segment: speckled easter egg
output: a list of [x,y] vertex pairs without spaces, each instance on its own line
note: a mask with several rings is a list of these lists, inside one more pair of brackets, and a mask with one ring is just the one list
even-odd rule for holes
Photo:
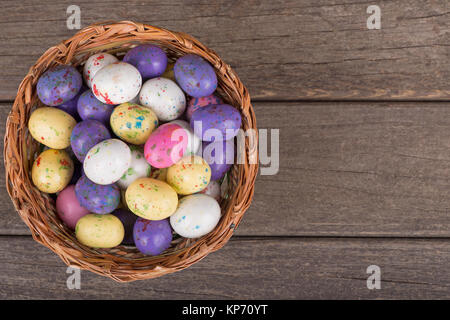
[[177,81],[175,80],[174,71],[174,63],[170,62],[167,65],[166,69],[162,75],[161,76],[161,77],[169,79],[173,81]]
[[77,240],[84,245],[95,248],[111,248],[117,246],[122,242],[125,233],[124,228],[119,218],[111,214],[100,215],[98,214],[88,214],[79,220],[76,226],[75,232]]
[[63,222],[71,229],[75,229],[76,224],[80,218],[88,214],[89,214],[89,210],[81,206],[76,197],[75,192],[75,185],[69,185],[63,190],[58,194],[56,201],[56,208],[58,215]]
[[117,182],[117,185],[122,189],[126,189],[134,181],[139,178],[146,177],[150,176],[151,170],[151,166],[146,160],[143,153],[139,148],[135,147],[130,147],[131,151],[131,163],[128,169]]
[[32,180],[35,186],[41,191],[48,193],[55,193],[64,189],[69,183],[72,177],[74,169],[73,161],[65,150],[49,149],[42,152],[34,161],[32,169]]
[[169,248],[172,240],[172,231],[168,219],[165,219],[157,221],[147,220],[142,218],[138,218],[134,226],[133,233],[134,242],[137,248],[141,253],[154,256],[160,254],[164,251]]
[[195,194],[184,197],[180,199],[178,208],[174,214],[170,218],[170,223],[175,232],[186,238],[198,238],[212,231],[218,223],[220,219],[220,207],[217,201],[213,198],[207,195],[201,194]]
[[211,169],[211,180],[218,180],[222,178],[225,174],[231,167],[234,162],[234,143],[233,138],[232,140],[208,142],[203,142],[202,151],[203,151],[202,155],[204,159],[209,165]]
[[60,65],[46,71],[39,79],[36,88],[39,99],[46,105],[51,106],[57,106],[73,98],[79,92],[82,85],[82,80],[81,75],[74,66],[66,65]]
[[143,86],[139,94],[140,104],[150,108],[155,112],[159,120],[164,121],[171,121],[181,116],[185,110],[186,104],[186,99],[183,92],[174,81],[165,78],[158,77],[146,81]]
[[125,197],[129,209],[135,214],[145,219],[152,220],[161,220],[167,218],[176,210],[178,202],[178,198],[177,194],[171,186],[164,182],[150,178],[141,178],[136,180],[127,188]]
[[188,136],[185,130],[178,125],[174,124],[166,123],[157,128],[149,137],[144,147],[144,154],[147,161],[155,168],[167,168],[182,158],[186,150],[188,142]]
[[175,64],[174,69],[174,74],[177,82],[187,94],[193,97],[202,97],[210,95],[217,89],[217,77],[212,66],[207,61],[201,57],[193,54],[188,54],[178,59]]
[[123,62],[129,63],[137,68],[141,74],[142,78],[146,79],[160,76],[165,70],[167,66],[167,56],[165,52],[160,48],[154,45],[143,44],[129,50],[123,58]]
[[122,244],[127,245],[134,245],[133,234],[133,230],[135,223],[138,218],[138,216],[137,216],[130,211],[125,209],[117,209],[112,212],[112,215],[116,216],[122,223],[124,227],[125,234],[123,239]]
[[116,107],[113,112],[110,119],[111,128],[118,137],[125,141],[136,145],[140,145],[145,143],[152,132],[158,125],[158,119],[154,112],[149,108],[138,105],[138,104],[125,103]]
[[[231,105],[223,104],[217,105],[210,105],[196,110],[191,117],[190,126],[194,129],[194,133],[204,141],[216,141],[229,140],[235,137],[238,133],[238,131],[241,126],[241,116],[238,110]],[[197,122],[197,126],[194,124]]]
[[211,95],[203,97],[197,98],[191,98],[188,103],[186,113],[186,118],[190,121],[191,118],[193,113],[198,109],[209,105],[219,104],[223,104],[223,100],[217,96],[213,94],[211,94]]
[[55,107],[59,109],[66,112],[71,115],[74,119],[78,121],[80,117],[79,117],[77,109],[78,100],[82,93],[83,93],[88,89],[83,85],[80,90],[75,97],[67,101],[60,105],[59,105]]
[[201,144],[201,139],[195,135],[192,128],[191,128],[189,123],[183,120],[175,120],[170,122],[170,123],[179,125],[182,129],[186,130],[187,135],[188,137],[188,141],[185,153],[185,155],[191,154],[195,154],[198,151]]
[[108,185],[102,185],[96,184],[88,179],[84,174],[78,181],[75,186],[75,193],[80,205],[84,207],[90,211],[95,213],[102,214],[110,213],[115,210],[118,206],[120,201],[120,192],[118,187],[114,184]]
[[90,88],[92,87],[92,81],[96,73],[102,68],[108,65],[120,61],[116,57],[110,54],[106,53],[98,53],[89,57],[84,66],[83,71],[83,77],[87,86]]
[[111,138],[109,131],[102,123],[96,120],[89,119],[80,122],[75,126],[72,132],[70,140],[72,149],[75,155],[80,162],[83,162],[88,151],[94,146],[100,142]]
[[105,103],[114,105],[123,103],[131,100],[139,93],[142,83],[142,78],[138,70],[130,64],[123,62],[117,62],[108,65],[99,70],[94,77],[92,81],[92,91],[99,100]]
[[216,181],[210,181],[206,188],[199,192],[199,193],[204,194],[210,196],[216,200],[216,201],[220,201],[221,197],[221,188],[220,184]]
[[174,188],[174,189],[178,194],[183,195],[193,194],[202,190],[207,186],[210,181],[211,175],[211,170],[208,164],[201,157],[194,155],[184,157],[179,161],[170,167],[169,168],[167,174],[167,183]]
[[168,168],[164,168],[158,169],[153,167],[151,173],[149,177],[155,179],[166,182],[166,180]]
[[48,107],[44,107],[35,109],[30,117],[28,124],[28,128],[33,138],[46,146],[53,149],[64,149],[70,146],[70,139],[71,133],[76,123],[75,119],[67,113],[56,108]]
[[84,120],[90,119],[97,120],[101,122],[106,125],[109,124],[110,117],[114,109],[114,106],[102,102],[97,99],[93,93],[89,89],[80,95],[77,104],[77,110],[80,117]]
[[83,165],[84,172],[89,179],[95,183],[103,185],[108,185],[114,183],[119,180],[129,167],[131,162],[131,151],[128,145],[118,139],[109,139],[101,142],[91,148],[86,155]]

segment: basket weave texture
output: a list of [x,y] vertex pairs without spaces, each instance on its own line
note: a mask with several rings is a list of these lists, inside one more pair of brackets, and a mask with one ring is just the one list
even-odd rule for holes
[[[206,47],[190,35],[130,21],[99,23],[85,28],[72,37],[49,49],[39,58],[20,84],[17,95],[7,121],[4,142],[4,158],[7,190],[17,211],[30,230],[34,240],[49,248],[59,256],[67,265],[74,266],[123,282],[153,278],[184,269],[202,259],[208,254],[221,248],[228,241],[250,204],[254,193],[254,183],[258,169],[257,135],[254,111],[250,101],[249,93],[233,70],[212,50]],[[33,140],[27,129],[27,125],[31,112],[37,107],[43,106],[36,95],[36,84],[39,78],[48,68],[61,64],[81,65],[90,55],[99,52],[107,52],[122,55],[132,46],[141,43],[153,43],[164,49],[172,61],[185,54],[197,54],[211,63],[215,70],[218,78],[218,94],[227,102],[240,110],[242,117],[242,126],[243,130],[256,129],[254,139],[245,139],[245,164],[234,164],[226,177],[226,196],[221,200],[222,217],[216,228],[208,234],[198,239],[176,238],[169,249],[161,255],[153,257],[142,255],[136,248],[121,246],[110,249],[93,249],[80,244],[75,237],[74,233],[61,222],[56,213],[54,197],[38,190],[32,183],[30,171],[33,162],[40,149],[39,143]]]

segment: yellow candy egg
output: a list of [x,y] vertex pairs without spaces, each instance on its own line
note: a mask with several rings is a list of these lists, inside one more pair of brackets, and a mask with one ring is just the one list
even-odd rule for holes
[[206,188],[206,187],[210,181],[211,175],[211,169],[207,162],[199,156],[193,155],[183,157],[180,161],[168,168],[166,179],[169,185],[173,187],[178,194],[183,195],[192,194],[201,191]]
[[28,124],[29,131],[34,139],[52,149],[64,149],[70,146],[70,137],[73,129],[76,124],[75,119],[67,113],[59,109],[51,107],[43,107],[35,110],[31,115]]
[[165,72],[161,75],[161,77],[171,79],[169,80],[175,81],[174,70],[174,63],[169,62],[167,65]]
[[111,248],[117,246],[122,242],[125,233],[123,224],[117,217],[111,214],[88,214],[84,216],[77,222],[75,230],[76,236],[79,242],[87,246],[97,248]]
[[178,197],[174,189],[165,182],[150,178],[140,178],[136,180],[127,188],[125,197],[128,208],[135,214],[145,219],[152,220],[161,220],[167,218],[176,211],[178,203]]
[[32,169],[32,180],[35,186],[41,191],[48,193],[55,193],[64,189],[69,183],[72,177],[74,169],[74,165],[72,160],[67,152],[63,150],[49,149],[40,154],[34,161]]
[[111,127],[115,134],[123,140],[129,143],[139,145],[145,143],[152,132],[158,125],[158,119],[154,112],[149,108],[132,103],[127,102],[116,107],[111,115],[110,121]]

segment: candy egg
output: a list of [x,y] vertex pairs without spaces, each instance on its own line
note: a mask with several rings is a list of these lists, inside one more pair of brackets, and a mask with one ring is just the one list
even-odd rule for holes
[[170,62],[167,65],[167,67],[163,74],[162,73],[161,77],[169,79],[173,81],[177,81],[175,80],[174,71],[174,63]]
[[77,224],[75,230],[76,237],[80,243],[87,246],[97,248],[111,248],[117,246],[122,242],[125,232],[124,227],[118,217],[111,214],[100,215],[98,214],[88,214],[80,219]]
[[137,248],[140,252],[144,254],[153,256],[158,255],[164,251],[169,248],[172,240],[172,231],[168,219],[158,220],[160,221],[154,221],[138,218],[134,226],[133,232],[134,242]]
[[145,177],[149,176],[151,171],[151,167],[146,160],[142,151],[135,147],[130,147],[131,151],[131,164],[127,170],[117,182],[117,185],[122,189],[126,189],[134,181],[139,178]]
[[178,125],[174,124],[166,123],[157,128],[149,137],[144,147],[144,154],[146,159],[153,167],[160,168],[167,168],[182,158],[186,150],[188,142],[188,137],[187,132]]
[[148,80],[145,82],[139,94],[140,103],[152,109],[160,121],[171,121],[181,116],[185,109],[186,103],[185,95],[175,82],[169,79],[159,77]]
[[133,234],[133,230],[135,223],[138,218],[138,216],[137,216],[128,210],[122,209],[117,209],[111,213],[115,216],[123,223],[125,234],[123,239],[122,244],[127,245],[134,245]]
[[108,139],[99,143],[91,148],[86,155],[83,165],[84,172],[89,179],[95,183],[103,185],[108,185],[114,183],[120,179],[130,166],[131,160],[131,150],[124,142],[118,139]]
[[106,125],[109,124],[110,117],[114,109],[114,106],[102,102],[97,99],[93,93],[89,90],[88,90],[81,94],[77,104],[77,109],[78,113],[83,120],[91,119],[99,121]]
[[235,137],[238,133],[238,131],[241,126],[241,115],[237,109],[227,104],[220,104],[218,105],[210,105],[196,110],[191,117],[190,125],[194,129],[194,133],[204,141],[216,141],[229,140]]
[[29,131],[34,139],[48,147],[54,149],[64,149],[70,146],[70,137],[72,130],[76,124],[75,119],[67,113],[56,108],[46,107],[35,109],[30,117],[28,124]]
[[188,103],[186,113],[186,118],[190,121],[191,118],[193,113],[194,112],[198,109],[209,105],[219,104],[223,104],[223,103],[222,99],[217,96],[213,94],[208,96],[197,98],[191,98]]
[[80,90],[75,97],[66,102],[55,107],[59,109],[66,112],[71,115],[74,119],[78,120],[80,118],[78,114],[77,107],[78,101],[81,94],[88,90],[85,86],[82,86]]
[[138,105],[138,104],[125,103],[116,107],[113,112],[110,119],[111,128],[116,135],[123,140],[129,143],[140,145],[145,143],[152,132],[158,125],[158,119],[154,112],[149,108]]
[[207,186],[210,181],[211,175],[211,170],[208,164],[201,157],[194,155],[184,157],[168,169],[167,176],[167,183],[174,188],[177,193],[183,195],[193,194],[202,190]]
[[108,65],[100,69],[95,75],[92,81],[92,90],[96,97],[102,102],[109,104],[120,104],[131,100],[138,94],[142,84],[142,78],[138,70],[130,64],[123,62],[117,62]]
[[45,104],[49,106],[57,106],[73,98],[79,92],[82,85],[82,79],[80,74],[74,66],[66,65],[59,65],[47,71],[39,78],[36,89],[39,99]]
[[206,188],[199,192],[199,193],[207,195],[213,197],[216,201],[220,201],[221,197],[221,188],[220,184],[216,181],[210,181]]
[[115,210],[118,206],[120,201],[120,193],[119,188],[115,185],[102,185],[96,184],[88,179],[84,174],[78,181],[75,186],[75,193],[80,205],[84,207],[90,211],[95,213],[102,214],[110,213]]
[[90,89],[92,86],[92,81],[95,75],[99,70],[107,65],[120,61],[116,57],[110,54],[106,53],[98,53],[89,57],[85,63],[83,70],[83,77],[87,85]]
[[225,174],[231,167],[234,162],[234,140],[227,140],[225,141],[216,141],[209,143],[204,141],[202,147],[204,160],[208,163],[211,169],[211,180],[218,180],[222,178]]
[[75,192],[75,185],[69,185],[63,190],[58,194],[56,201],[56,208],[58,215],[65,224],[71,229],[75,229],[76,224],[80,218],[88,214],[89,214],[89,210],[81,206],[76,197]]
[[156,46],[147,44],[143,44],[145,45],[140,45],[128,51],[124,57],[123,62],[129,63],[137,68],[144,79],[152,78],[160,76],[165,70],[167,66],[167,58],[166,54],[163,50]]
[[187,122],[183,120],[175,120],[170,122],[170,123],[179,125],[182,128],[186,131],[188,139],[187,147],[186,148],[185,155],[191,154],[195,154],[198,150],[200,146],[201,142],[200,138],[195,135],[193,131],[188,122]]
[[217,77],[212,66],[207,61],[201,57],[193,54],[188,54],[178,59],[175,64],[174,69],[174,74],[177,82],[187,94],[193,97],[203,97],[211,94],[217,89]]
[[72,131],[70,140],[72,149],[75,155],[80,162],[83,162],[88,151],[94,146],[100,142],[107,139],[112,138],[107,128],[100,122],[96,120],[85,120],[78,123],[77,124]]
[[73,161],[65,150],[49,149],[42,152],[35,160],[32,167],[32,180],[35,186],[41,191],[48,193],[55,193],[64,189],[69,183],[72,177],[74,169]]
[[161,220],[166,218],[172,214],[176,210],[178,202],[178,197],[176,192],[165,182],[149,178],[139,178],[132,183],[127,189],[125,195],[128,208],[135,214],[145,219],[152,220]]
[[170,218],[170,223],[175,232],[186,238],[198,238],[212,231],[218,223],[220,219],[220,207],[217,201],[212,197],[202,194],[195,194],[193,195],[187,196],[180,199],[178,208],[174,214]]

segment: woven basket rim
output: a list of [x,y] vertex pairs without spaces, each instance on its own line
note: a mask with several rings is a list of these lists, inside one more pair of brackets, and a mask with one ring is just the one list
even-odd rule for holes
[[[20,217],[30,229],[33,239],[56,253],[66,265],[75,266],[110,278],[116,281],[123,282],[153,278],[184,269],[224,246],[232,235],[252,201],[255,181],[258,170],[258,143],[256,121],[249,93],[236,74],[215,52],[190,35],[132,21],[109,21],[94,24],[82,29],[70,38],[48,49],[44,53],[29,70],[19,86],[16,98],[7,119],[4,141],[4,160],[7,191]],[[113,52],[126,50],[132,43],[155,43],[174,55],[192,53],[200,55],[212,64],[218,77],[218,86],[222,97],[240,110],[242,117],[242,129],[255,129],[255,139],[246,139],[245,144],[246,163],[232,166],[228,176],[229,189],[228,198],[222,202],[222,218],[214,231],[194,241],[182,239],[170,253],[154,257],[146,257],[138,258],[125,247],[121,246],[113,249],[92,249],[79,244],[71,231],[60,222],[55,213],[54,201],[48,194],[42,193],[32,184],[29,171],[35,154],[38,150],[38,143],[34,141],[28,133],[27,124],[32,109],[39,104],[35,90],[36,83],[40,75],[50,67],[59,64],[80,64],[92,53],[102,51]]]

